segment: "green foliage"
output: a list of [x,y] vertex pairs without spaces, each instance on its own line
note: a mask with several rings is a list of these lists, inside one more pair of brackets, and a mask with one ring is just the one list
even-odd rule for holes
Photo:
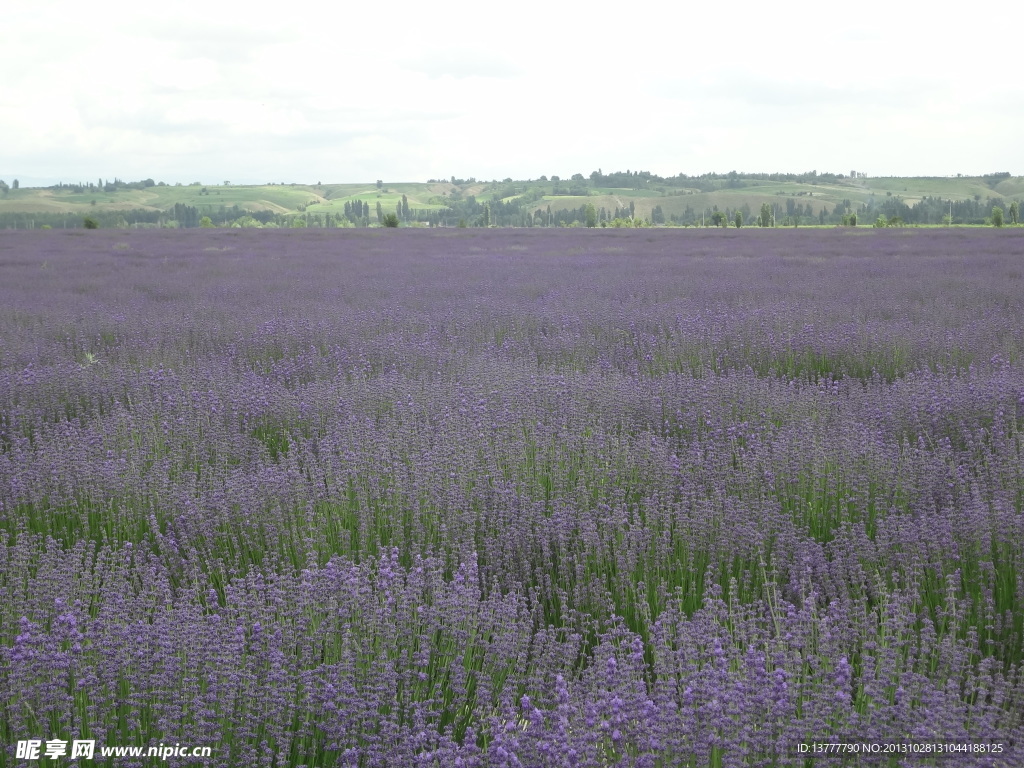
[[585,223],[588,228],[593,228],[597,226],[597,211],[592,203],[587,203],[585,207]]
[[1017,225],[1019,222],[1019,203],[1015,200],[1010,203],[1008,213],[1011,224]]
[[214,224],[209,216],[202,216],[198,225],[202,228],[213,228]]
[[[956,224],[992,224],[993,205],[1004,210],[1004,225],[1019,223],[1019,204],[1013,209],[1013,199],[1024,200],[1024,177],[904,178],[871,178],[829,174],[708,174],[662,178],[645,172],[598,172],[561,177],[555,198],[551,183],[535,179],[480,182],[472,179],[436,180],[423,184],[325,184],[318,187],[298,184],[203,186],[196,181],[186,186],[146,180],[126,182],[115,178],[18,191],[0,182],[0,228],[33,228],[45,223],[58,228],[89,214],[104,228],[114,228],[122,218],[129,227],[139,225],[197,227],[204,214],[221,226],[249,214],[265,225],[289,226],[296,213],[305,213],[308,227],[366,226],[383,221],[383,211],[394,210],[400,220],[452,227],[463,217],[470,226],[479,226],[487,204],[489,226],[587,226],[645,215],[653,225],[706,225],[714,208],[726,212],[726,224],[733,227],[737,210],[743,213],[743,225],[779,226],[809,223],[854,225],[853,212],[865,212],[869,226],[879,215],[899,217],[909,225],[940,225],[948,214]],[[594,205],[596,221],[587,217],[587,204]],[[373,209],[379,202],[383,210],[374,223]],[[764,205],[769,213],[764,219],[757,214]]]
[[1002,227],[1004,223],[1004,213],[1002,209],[998,207],[993,207],[991,217],[993,226],[998,227]]
[[98,229],[99,225],[96,219],[91,217],[85,217],[83,220],[83,225],[85,229]]
[[397,213],[389,213],[383,216],[383,222],[384,227],[391,228],[397,228],[399,225],[399,219]]
[[[904,226],[904,222],[900,216],[891,216],[887,219],[884,214],[880,214],[872,225],[875,228],[900,227]],[[855,225],[856,219],[855,215],[851,215],[849,218],[851,219],[852,225]]]
[[773,218],[772,207],[767,203],[762,203],[758,220],[758,225],[761,227],[768,227],[772,226]]
[[743,219],[744,219],[742,211],[736,210],[734,218],[734,224],[735,228],[741,228],[743,225]]

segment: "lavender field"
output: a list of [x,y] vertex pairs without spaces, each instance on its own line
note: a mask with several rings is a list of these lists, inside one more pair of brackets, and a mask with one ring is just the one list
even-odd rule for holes
[[[101,760],[18,761],[13,744],[23,739],[92,739],[108,745],[209,744],[215,766],[611,767],[897,765],[1010,766],[1024,761],[1024,231],[403,230],[3,232],[0,240],[0,765],[105,765]],[[800,755],[798,744],[936,739],[1004,744],[1001,754],[962,753],[944,760],[899,755],[874,760]]]

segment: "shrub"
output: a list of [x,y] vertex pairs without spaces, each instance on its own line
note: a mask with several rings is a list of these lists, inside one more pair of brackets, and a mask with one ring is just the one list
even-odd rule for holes
[[96,219],[89,217],[85,217],[83,220],[83,225],[85,229],[98,229],[99,225]]
[[384,227],[391,228],[397,228],[399,225],[399,220],[397,214],[393,213],[387,213],[383,218],[383,223]]

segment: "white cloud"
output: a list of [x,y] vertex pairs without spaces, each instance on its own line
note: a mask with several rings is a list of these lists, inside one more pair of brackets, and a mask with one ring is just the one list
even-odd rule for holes
[[870,170],[876,174],[1024,171],[1016,136],[1024,88],[999,54],[1014,50],[1013,27],[981,14],[951,16],[867,0],[852,14],[844,7],[781,9],[753,2],[694,10],[682,5],[604,10],[572,3],[498,8],[457,0],[441,6],[398,0],[381,5],[316,2],[265,11],[248,3],[187,0],[163,5],[42,0],[5,9],[6,44],[0,49],[0,176],[159,178],[168,181],[214,181],[422,179],[435,176],[522,177],[631,168],[667,174],[729,170]]

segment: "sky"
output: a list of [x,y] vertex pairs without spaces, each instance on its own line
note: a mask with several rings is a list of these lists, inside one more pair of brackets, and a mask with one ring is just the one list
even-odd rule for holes
[[641,4],[426,2],[357,3],[308,1],[277,6],[250,2],[177,0],[173,3],[37,0],[5,7],[0,55],[0,178],[29,185],[116,178],[211,184],[425,181],[430,178],[527,179],[630,169],[666,175],[718,172],[860,172],[875,176],[980,174],[1001,171],[1024,175],[1024,80],[1012,65],[1016,22],[1002,5],[960,6],[959,12],[879,2],[811,4],[649,2]]

